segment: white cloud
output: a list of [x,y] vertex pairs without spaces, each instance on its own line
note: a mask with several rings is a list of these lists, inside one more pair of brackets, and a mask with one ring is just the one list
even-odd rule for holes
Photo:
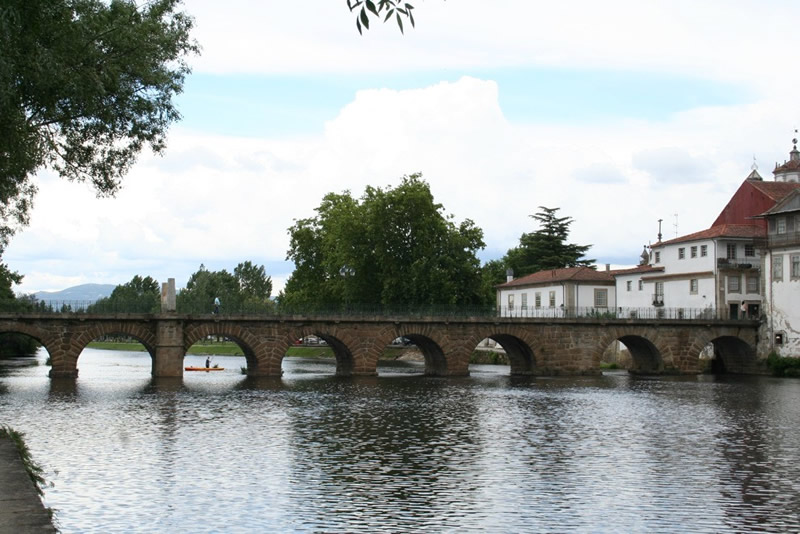
[[136,274],[175,278],[180,287],[201,262],[213,269],[232,268],[242,260],[269,265],[277,293],[291,270],[284,260],[288,244],[287,228],[298,218],[310,217],[325,192],[348,190],[359,197],[365,186],[397,185],[401,175],[422,171],[436,198],[458,221],[471,217],[484,231],[488,249],[501,253],[515,245],[520,234],[537,228],[530,216],[540,206],[561,207],[560,215],[573,217],[572,242],[595,245],[590,254],[601,262],[637,261],[642,245],[655,240],[658,218],[664,219],[664,235],[671,235],[676,214],[680,234],[707,228],[748,173],[754,154],[767,180],[774,161],[784,161],[796,120],[791,38],[800,5],[782,3],[780,17],[762,5],[744,1],[678,2],[537,3],[502,0],[491,3],[475,0],[417,2],[418,27],[401,36],[394,27],[380,26],[359,37],[344,2],[320,2],[309,14],[286,2],[202,1],[187,6],[197,17],[197,37],[206,50],[195,66],[202,72],[295,73],[424,70],[444,67],[455,73],[466,67],[538,65],[626,69],[685,74],[747,83],[754,91],[753,102],[735,106],[694,108],[660,121],[610,119],[598,124],[522,123],[507,116],[499,103],[497,82],[469,77],[404,91],[377,89],[359,91],[319,135],[281,139],[229,137],[173,128],[165,157],[142,156],[116,199],[96,199],[87,186],[70,184],[43,172],[31,226],[14,238],[3,259],[26,276],[23,291],[58,289],[83,282],[124,283]]

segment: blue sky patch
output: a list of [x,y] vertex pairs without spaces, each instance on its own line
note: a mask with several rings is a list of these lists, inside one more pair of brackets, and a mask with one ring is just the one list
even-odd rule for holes
[[424,88],[443,81],[454,82],[466,75],[498,83],[500,106],[507,119],[513,123],[553,122],[579,124],[620,119],[664,120],[674,113],[698,107],[734,105],[749,102],[753,97],[745,87],[700,79],[639,72],[544,69],[496,69],[452,72],[440,71],[396,74],[285,76],[227,75],[193,74],[186,81],[184,93],[176,100],[184,118],[182,123],[185,127],[218,134],[261,137],[322,133],[324,122],[333,119],[344,106],[353,100],[357,90],[386,88],[397,90]]

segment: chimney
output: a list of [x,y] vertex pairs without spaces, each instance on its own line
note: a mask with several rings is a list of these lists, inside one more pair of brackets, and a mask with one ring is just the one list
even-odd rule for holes
[[605,264],[605,268],[606,272],[610,272],[610,264],[606,263],[608,264]]
[[514,274],[513,269],[509,268],[506,271],[507,283],[513,281],[514,277]]

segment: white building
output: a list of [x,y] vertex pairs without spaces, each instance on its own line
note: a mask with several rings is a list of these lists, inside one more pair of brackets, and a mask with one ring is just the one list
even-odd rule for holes
[[760,290],[760,252],[756,242],[763,237],[763,229],[757,225],[737,224],[720,224],[699,232],[654,244],[651,249],[651,265],[663,267],[663,272],[645,277],[645,283],[652,286],[653,305],[667,308],[689,310],[706,310],[711,315],[729,318],[739,318],[744,310],[749,317],[757,317],[760,312],[761,299]]
[[797,189],[764,214],[768,224],[767,242],[764,257],[765,288],[764,293],[764,307],[771,350],[782,356],[800,357],[800,189]]
[[583,315],[592,311],[603,313],[614,309],[616,305],[615,280],[610,270],[600,271],[587,267],[574,267],[541,271],[515,279],[509,275],[507,282],[497,286],[497,307],[501,316],[537,317]]
[[800,357],[800,152],[795,138],[789,161],[775,167],[773,181],[764,181],[755,168],[736,191],[710,228],[666,241],[659,240],[643,253],[640,265],[631,269],[598,271],[583,267],[537,272],[497,286],[497,306],[503,316],[545,316],[584,315],[600,312],[612,313],[618,317],[649,317],[690,318],[704,316],[736,319],[742,317],[764,319],[770,334],[772,349],[782,355]]

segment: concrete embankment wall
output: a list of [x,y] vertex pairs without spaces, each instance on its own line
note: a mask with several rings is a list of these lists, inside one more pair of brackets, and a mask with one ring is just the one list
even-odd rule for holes
[[4,436],[0,436],[0,534],[52,533],[57,532],[24,466],[15,443],[10,439]]

